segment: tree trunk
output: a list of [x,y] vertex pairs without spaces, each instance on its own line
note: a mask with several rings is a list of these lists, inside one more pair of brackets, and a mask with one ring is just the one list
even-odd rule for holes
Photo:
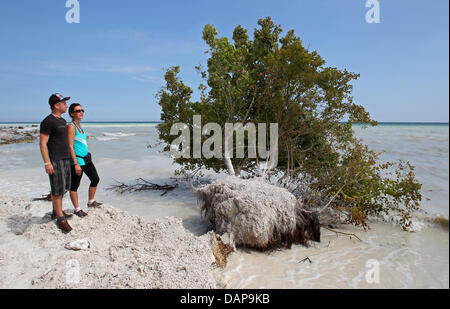
[[225,161],[227,168],[228,172],[231,176],[235,176],[236,175],[230,158],[229,157],[225,157]]

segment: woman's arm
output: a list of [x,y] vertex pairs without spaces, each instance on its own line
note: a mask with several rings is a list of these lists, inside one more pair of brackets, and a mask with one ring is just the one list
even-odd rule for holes
[[75,170],[77,175],[80,175],[81,173],[81,168],[78,163],[76,155],[73,146],[74,148],[74,141],[76,132],[74,127],[73,125],[69,125],[68,128],[68,140],[70,153],[73,163],[74,161],[75,166]]
[[76,155],[73,146],[74,148],[74,142],[76,131],[75,133],[75,128],[71,125],[69,125],[68,128],[68,138],[70,154],[73,162],[74,162],[75,165],[78,164]]

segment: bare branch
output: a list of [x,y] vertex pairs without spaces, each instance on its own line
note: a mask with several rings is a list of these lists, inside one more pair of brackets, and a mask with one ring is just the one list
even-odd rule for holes
[[362,241],[358,236],[353,233],[347,233],[334,230],[330,229],[326,227],[323,227],[326,229],[332,232],[334,232],[340,234],[346,235],[351,237],[352,236],[356,238],[360,241],[362,242]]
[[160,195],[162,196],[166,194],[170,191],[178,187],[178,184],[172,185],[161,185],[152,183],[144,179],[140,178],[139,178],[135,180],[137,181],[137,183],[132,185],[128,185],[117,181],[115,181],[119,183],[117,185],[113,185],[110,187],[106,189],[110,190],[114,190],[120,193],[121,194],[128,192],[128,193],[135,192],[152,190],[156,190],[165,191]]

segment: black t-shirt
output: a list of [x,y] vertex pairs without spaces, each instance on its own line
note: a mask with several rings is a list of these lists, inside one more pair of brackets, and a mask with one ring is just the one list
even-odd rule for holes
[[41,122],[40,129],[40,133],[43,134],[49,135],[49,139],[47,145],[50,158],[51,161],[55,161],[65,159],[70,159],[70,154],[68,142],[68,138],[67,123],[65,119],[57,117],[51,114]]

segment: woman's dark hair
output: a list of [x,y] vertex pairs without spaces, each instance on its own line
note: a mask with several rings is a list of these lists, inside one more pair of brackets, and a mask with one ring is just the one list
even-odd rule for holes
[[74,117],[70,114],[73,113],[74,111],[74,110],[77,106],[81,106],[82,105],[78,103],[74,103],[70,105],[69,110],[69,114],[72,118]]

